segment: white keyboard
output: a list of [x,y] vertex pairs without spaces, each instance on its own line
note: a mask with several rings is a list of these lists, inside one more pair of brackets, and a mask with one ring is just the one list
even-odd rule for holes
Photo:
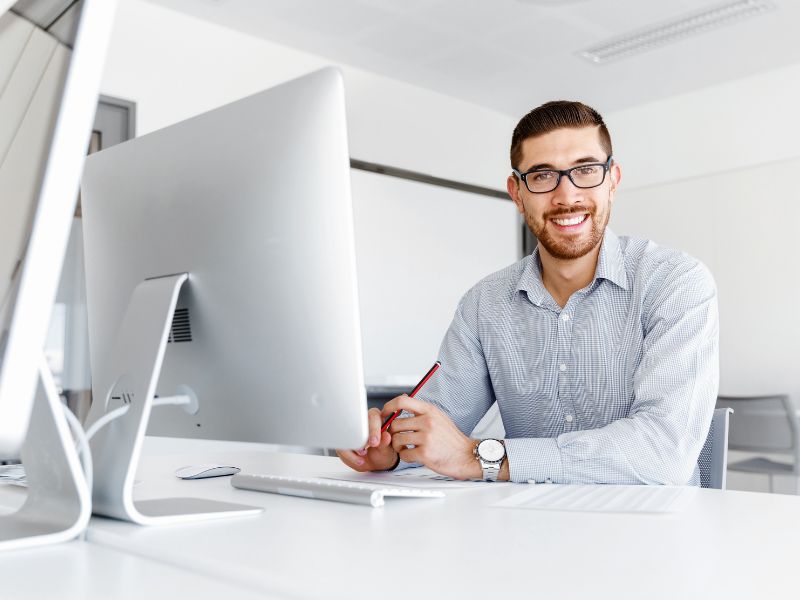
[[352,482],[325,478],[305,478],[285,476],[238,473],[231,478],[231,484],[237,488],[262,492],[368,505],[374,507],[383,507],[386,497],[423,498],[441,498],[445,496],[442,491]]

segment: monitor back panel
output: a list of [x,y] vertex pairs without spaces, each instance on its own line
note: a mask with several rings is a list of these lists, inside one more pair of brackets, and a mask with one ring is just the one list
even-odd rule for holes
[[355,447],[366,439],[366,403],[363,378],[343,85],[339,71],[326,69],[90,156],[82,189],[91,357],[96,400],[107,395],[107,364],[115,334],[135,286],[148,278],[188,271],[190,279],[182,289],[158,387],[158,395],[174,395],[181,385],[189,385],[199,398],[200,411],[192,417],[179,407],[158,408],[153,414],[148,434],[333,447]]

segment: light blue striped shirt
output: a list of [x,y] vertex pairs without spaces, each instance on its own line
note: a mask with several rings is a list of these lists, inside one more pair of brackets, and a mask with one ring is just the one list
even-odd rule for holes
[[511,481],[524,482],[644,484],[699,485],[698,457],[709,427],[718,391],[718,314],[715,284],[705,265],[679,251],[662,248],[647,240],[616,236],[607,228],[592,283],[572,295],[562,310],[543,285],[538,249],[523,260],[483,279],[462,297],[440,350],[441,369],[418,396],[440,407],[467,436],[495,401],[505,428]]

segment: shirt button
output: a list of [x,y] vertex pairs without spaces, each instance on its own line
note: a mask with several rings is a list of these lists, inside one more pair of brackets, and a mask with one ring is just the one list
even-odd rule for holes
[[568,413],[565,417],[565,421],[569,423],[573,422],[574,419],[573,415],[569,414]]
[[567,365],[563,363],[561,363],[559,367],[560,371],[564,372],[565,371],[567,370]]
[[570,318],[569,314],[563,313],[562,312],[561,317],[562,321],[567,322]]

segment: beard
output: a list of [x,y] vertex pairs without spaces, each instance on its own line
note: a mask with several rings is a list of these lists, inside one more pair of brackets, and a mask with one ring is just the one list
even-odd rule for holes
[[[542,246],[554,258],[562,260],[570,260],[579,258],[586,255],[601,243],[605,230],[610,218],[610,203],[606,209],[598,215],[596,207],[587,208],[583,207],[557,210],[547,213],[539,223],[526,209],[525,214],[526,224]],[[554,217],[567,217],[572,214],[588,212],[591,225],[588,235],[582,235],[573,239],[557,239],[548,231],[547,222]]]

